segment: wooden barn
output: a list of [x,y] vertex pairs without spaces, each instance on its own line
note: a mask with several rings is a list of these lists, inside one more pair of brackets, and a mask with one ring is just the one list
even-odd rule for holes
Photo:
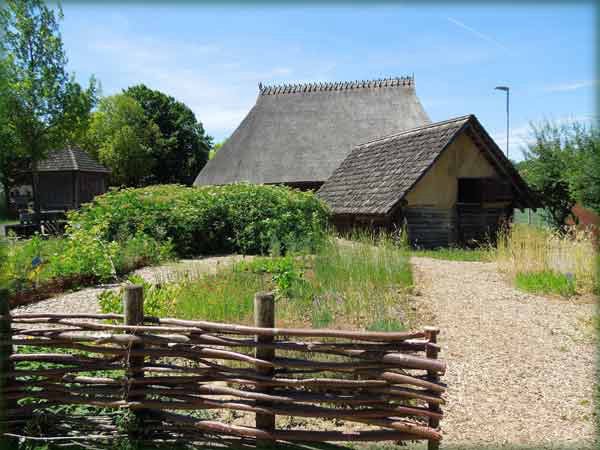
[[526,184],[473,114],[404,131],[357,145],[318,192],[319,196],[331,206],[335,226],[341,230],[366,226],[391,230],[406,227],[411,244],[427,248],[487,241],[495,236],[499,226],[512,218],[514,208],[534,208],[538,206],[537,200]]
[[61,150],[51,152],[45,160],[39,162],[37,167],[38,177],[38,195],[41,211],[62,211],[79,208],[82,203],[90,202],[94,197],[107,191],[108,185],[108,175],[110,171],[95,160],[86,152],[78,148],[69,147]]
[[395,229],[406,225],[412,244],[424,247],[433,247],[468,243],[493,237],[501,223],[512,218],[514,208],[537,207],[537,202],[524,181],[474,116],[467,116],[432,124],[416,95],[414,77],[404,77],[384,80],[275,86],[259,86],[259,95],[255,105],[212,160],[199,173],[194,185],[220,185],[241,182],[260,184],[283,184],[297,188],[318,190],[318,195],[332,208],[334,224],[341,230],[359,227]]
[[198,175],[194,185],[220,185],[242,182],[258,184],[283,184],[304,189],[317,189],[327,180],[356,144],[389,134],[429,123],[429,119],[416,95],[414,77],[404,77],[382,80],[273,86],[260,86],[256,103],[235,131]]

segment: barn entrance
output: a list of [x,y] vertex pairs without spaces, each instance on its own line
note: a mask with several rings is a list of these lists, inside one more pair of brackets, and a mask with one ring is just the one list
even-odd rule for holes
[[458,195],[456,209],[457,213],[456,220],[456,235],[459,244],[467,246],[479,246],[486,243],[495,243],[498,232],[510,213],[509,207],[512,194],[510,184],[496,178],[458,178]]

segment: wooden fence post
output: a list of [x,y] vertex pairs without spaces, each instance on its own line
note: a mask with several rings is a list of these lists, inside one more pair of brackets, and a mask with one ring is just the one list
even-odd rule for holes
[[[266,328],[273,328],[275,320],[274,297],[273,293],[257,293],[254,298],[254,306],[255,326]],[[275,415],[271,414],[256,413],[255,424],[257,429],[268,432],[274,431],[275,427]],[[255,351],[256,358],[269,361],[273,360],[275,356],[275,348],[257,347]],[[274,372],[273,368],[256,365],[256,373],[263,376],[273,376]],[[261,336],[257,335],[255,340],[259,343],[273,343],[274,339],[272,336]],[[274,442],[267,440],[257,440],[257,445],[266,446],[270,446]],[[270,393],[271,389],[267,387],[263,388],[257,387],[257,392]],[[267,402],[257,402],[257,406],[272,406]]]
[[[437,336],[440,330],[436,327],[425,327],[425,332],[427,336],[429,343],[436,344],[437,342]],[[428,345],[426,351],[427,358],[437,359],[438,355],[438,347],[434,345],[432,346]],[[428,380],[435,383],[439,382],[439,377],[436,371],[428,371]],[[429,427],[436,429],[439,427],[439,419],[437,418],[429,417]],[[428,440],[428,450],[435,450],[439,449],[439,442],[434,440]],[[428,409],[433,412],[441,412],[441,408],[438,404],[428,403]]]
[[[123,304],[124,320],[124,325],[143,325],[144,320],[143,295],[143,286],[137,285],[127,285],[124,290]],[[133,389],[140,389],[141,385],[132,382],[144,378],[143,366],[144,364],[144,357],[127,354],[127,366],[126,370],[127,386],[125,392],[125,401],[132,401],[140,400],[140,394],[134,395],[129,393]],[[131,434],[133,438],[138,437],[142,428],[143,411],[135,409],[134,413],[138,430],[133,430]],[[130,348],[132,350],[139,350],[143,349],[143,344],[139,343],[133,343]],[[135,334],[135,331],[128,331],[127,334]],[[143,400],[143,394],[141,396]]]
[[[0,375],[14,370],[13,369],[14,365],[10,360],[13,350],[12,344],[8,343],[12,338],[11,321],[8,290],[0,288]],[[9,400],[5,398],[5,391],[12,383],[12,379],[7,377],[0,377],[0,448],[5,449],[17,448],[17,444],[13,439],[3,435],[8,431],[8,410],[17,408],[16,400]]]

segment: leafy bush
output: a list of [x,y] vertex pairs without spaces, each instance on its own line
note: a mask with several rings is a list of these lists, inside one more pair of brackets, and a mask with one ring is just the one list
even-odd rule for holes
[[95,226],[103,230],[102,237],[105,241],[118,241],[127,236],[143,233],[159,241],[170,239],[178,256],[239,252],[247,254],[265,254],[275,247],[284,252],[305,248],[315,248],[323,237],[327,219],[327,209],[314,194],[277,186],[237,185],[192,188],[176,185],[162,185],[136,189],[132,188],[111,192],[96,198],[94,202],[69,216],[72,226],[85,230],[93,230]]
[[61,283],[67,280],[74,280],[77,286],[85,278],[88,282],[107,281],[142,265],[156,264],[171,258],[173,251],[170,241],[159,242],[152,237],[139,233],[121,241],[107,241],[101,238],[103,233],[99,226],[95,226],[88,230],[69,226],[65,238],[42,239],[38,234],[26,241],[11,239],[2,244],[4,255],[4,261],[0,261],[0,285],[7,287],[13,292],[18,292],[53,282]]

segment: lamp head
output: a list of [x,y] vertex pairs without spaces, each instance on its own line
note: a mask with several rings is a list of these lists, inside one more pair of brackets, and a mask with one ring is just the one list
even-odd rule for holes
[[498,86],[494,88],[497,90],[505,91],[509,91],[509,87],[507,86]]

